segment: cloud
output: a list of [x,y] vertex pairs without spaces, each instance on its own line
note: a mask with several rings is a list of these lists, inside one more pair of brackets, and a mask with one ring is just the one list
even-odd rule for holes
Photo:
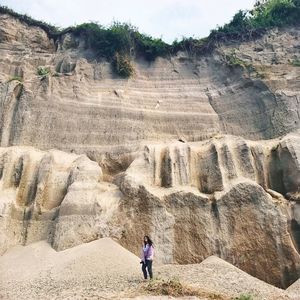
[[110,24],[114,20],[125,22],[130,22],[138,27],[140,31],[151,35],[155,37],[163,37],[164,40],[171,42],[176,38],[180,38],[183,36],[203,37],[208,35],[210,30],[229,21],[236,12],[240,9],[250,9],[256,0],[151,0],[84,0],[26,0],[22,1],[16,0],[1,0],[1,4],[9,7],[20,13],[25,13],[35,18],[63,27],[90,21],[97,21],[101,24],[106,25]]

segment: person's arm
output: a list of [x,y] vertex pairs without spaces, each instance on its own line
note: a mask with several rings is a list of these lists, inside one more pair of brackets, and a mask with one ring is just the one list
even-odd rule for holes
[[152,260],[153,260],[154,254],[154,250],[153,246],[150,246],[148,251],[148,255],[147,259]]
[[145,248],[143,244],[141,252],[141,261],[145,261]]

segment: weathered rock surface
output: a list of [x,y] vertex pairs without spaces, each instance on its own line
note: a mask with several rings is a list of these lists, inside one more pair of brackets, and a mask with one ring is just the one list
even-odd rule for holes
[[[239,135],[251,139],[273,138],[299,128],[299,104],[300,90],[299,79],[300,69],[290,64],[298,55],[299,39],[299,30],[272,31],[256,41],[219,47],[214,53],[198,58],[182,53],[168,59],[158,58],[153,64],[140,60],[134,61],[136,75],[130,79],[121,79],[112,74],[109,63],[102,61],[96,61],[94,54],[84,46],[83,42],[67,34],[55,43],[42,29],[28,26],[7,15],[0,15],[1,38],[0,59],[0,106],[5,113],[5,117],[0,115],[0,136],[1,146],[24,145],[47,149],[74,150],[79,153],[88,153],[90,157],[100,162],[113,156],[120,156],[134,152],[143,141],[165,141],[179,138],[189,141],[199,141],[219,133]],[[50,74],[43,80],[36,75],[38,66],[49,66]],[[231,66],[226,57],[233,55],[242,62],[240,66]],[[23,78],[22,89],[13,79],[16,75]],[[261,47],[261,51],[257,53],[257,45]]]
[[294,176],[290,179],[284,175],[284,168],[298,166],[298,159],[295,152],[298,137],[294,135],[280,140],[272,140],[264,142],[249,141],[230,136],[224,136],[197,143],[152,144],[146,147],[125,172],[114,177],[114,183],[103,182],[103,176],[100,166],[83,155],[69,154],[52,150],[48,152],[39,151],[29,147],[17,147],[1,148],[0,162],[1,212],[1,253],[16,244],[26,244],[46,238],[56,250],[61,250],[106,236],[111,236],[119,240],[122,245],[138,255],[140,251],[140,238],[146,232],[155,238],[157,262],[166,263],[197,263],[211,255],[217,255],[252,275],[278,286],[286,287],[299,277],[300,267],[299,242],[299,204],[295,201],[288,201],[284,196],[293,194],[292,183],[297,181],[299,176],[294,169]]
[[54,150],[47,152],[39,151],[29,147],[13,147],[9,148],[0,148],[0,229],[0,253],[5,252],[8,248],[17,244],[25,245],[40,240],[49,240],[55,249],[59,250],[110,235],[108,223],[116,207],[120,192],[117,187],[112,184],[101,182],[102,172],[98,164],[90,160],[84,155],[69,154]]
[[[254,42],[219,46],[213,53],[198,58],[186,53],[148,63],[141,59],[134,60],[135,76],[126,80],[113,75],[109,62],[96,60],[94,52],[84,46],[84,41],[67,34],[55,43],[42,29],[28,26],[7,15],[0,15],[0,254],[15,246],[47,239],[56,250],[62,250],[107,236],[113,237],[132,252],[139,254],[141,238],[147,232],[154,238],[157,262],[166,263],[197,263],[212,255],[216,255],[254,276],[281,287],[287,287],[300,276],[300,189],[300,139],[299,130],[300,70],[290,62],[298,57],[300,37],[298,29],[273,30]],[[36,72],[40,66],[49,70],[49,74],[39,77]],[[240,65],[229,63],[234,58]]]

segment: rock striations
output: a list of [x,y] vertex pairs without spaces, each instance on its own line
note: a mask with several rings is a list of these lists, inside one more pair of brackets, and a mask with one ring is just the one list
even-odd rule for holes
[[[299,27],[270,31],[255,41],[221,45],[211,53],[199,57],[183,52],[169,58],[159,58],[150,64],[141,58],[134,60],[135,75],[129,79],[122,79],[113,74],[109,62],[96,59],[95,54],[79,39],[67,33],[55,42],[40,28],[27,25],[8,15],[0,15],[0,251],[4,255],[13,246],[47,240],[55,250],[62,250],[104,237],[111,237],[135,254],[139,254],[141,237],[147,232],[154,238],[157,262],[182,264],[197,263],[212,255],[216,255],[252,275],[276,286],[287,287],[300,277],[300,122],[300,69],[291,63],[299,54],[300,40]],[[46,70],[46,75],[37,75],[39,68]]]

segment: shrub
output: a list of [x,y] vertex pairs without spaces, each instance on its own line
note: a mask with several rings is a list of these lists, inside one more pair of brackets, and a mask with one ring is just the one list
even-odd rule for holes
[[167,55],[170,51],[171,49],[170,45],[167,44],[160,39],[153,38],[150,36],[142,34],[137,31],[135,31],[133,35],[133,39],[135,47],[137,54],[144,56],[148,61],[152,61],[159,56],[163,57]]
[[230,54],[225,55],[225,60],[228,65],[233,67],[235,66],[246,67],[247,65],[247,64],[236,56],[236,53],[233,49]]
[[165,43],[160,39],[156,39],[140,33],[137,28],[130,24],[124,23],[114,22],[111,26],[106,28],[96,23],[86,23],[70,29],[75,35],[83,35],[88,46],[94,49],[99,57],[103,57],[111,60],[117,52],[123,55],[130,55],[134,54],[143,55],[147,60],[152,61],[158,56],[165,56],[168,52],[169,45]]
[[59,28],[53,25],[49,24],[45,22],[36,20],[25,14],[19,14],[5,6],[1,6],[0,4],[0,14],[8,14],[31,26],[37,26],[41,28],[46,31],[47,34],[52,37],[55,36],[57,36],[59,34],[60,30]]
[[43,78],[49,75],[50,73],[50,69],[47,67],[43,66],[39,66],[37,69],[37,75],[43,77]]
[[256,2],[253,9],[249,11],[240,11],[234,15],[233,19],[227,24],[211,32],[210,37],[214,37],[221,33],[229,34],[235,34],[238,36],[242,36],[245,34],[252,35],[255,30],[267,29],[275,26],[282,27],[282,26],[300,24],[300,0],[262,0]]
[[222,300],[224,298],[223,297],[219,295],[214,293],[204,292],[200,290],[186,285],[180,282],[179,280],[175,279],[162,280],[160,279],[156,279],[151,281],[144,286],[144,290],[148,293],[154,295],[162,295],[174,297],[194,296],[198,297],[218,300]]
[[186,296],[196,296],[200,295],[198,291],[183,285],[180,281],[175,279],[164,280],[160,280],[156,279],[158,280],[153,280],[149,282],[149,283],[145,288],[145,290],[153,294],[160,295],[166,295],[175,297]]
[[234,300],[253,300],[253,297],[250,295],[247,294],[244,294],[240,295],[241,296],[235,298]]
[[300,0],[261,0],[256,2],[253,9],[249,11],[238,11],[229,23],[211,31],[209,37],[205,39],[184,38],[179,42],[175,40],[171,46],[160,39],[140,33],[135,26],[126,23],[114,22],[111,26],[107,27],[102,26],[95,22],[86,23],[61,30],[54,26],[41,21],[37,21],[26,15],[22,15],[15,12],[6,7],[0,6],[0,13],[4,13],[9,14],[30,25],[34,26],[38,26],[45,30],[49,36],[55,39],[59,38],[66,33],[72,33],[80,36],[85,39],[87,47],[92,48],[98,57],[103,57],[110,61],[114,60],[116,53],[125,57],[131,57],[136,55],[145,57],[149,61],[153,61],[159,56],[164,57],[170,53],[174,54],[181,50],[185,50],[192,54],[201,54],[212,50],[220,41],[235,40],[245,40],[259,37],[264,33],[266,29],[276,26],[280,27],[284,26],[300,24]]
[[8,83],[12,81],[17,81],[21,83],[23,82],[23,78],[19,76],[14,76],[10,78],[7,82]]
[[300,59],[295,59],[291,61],[290,64],[297,67],[300,67]]
[[197,39],[191,38],[182,38],[182,40],[178,42],[177,40],[174,41],[172,45],[172,49],[171,50],[173,54],[178,52],[179,51],[186,51],[190,53],[191,54],[200,54],[203,52],[205,52],[206,46],[207,46],[209,42],[208,38]]
[[225,61],[229,67],[234,67],[238,66],[243,68],[244,69],[248,70],[248,72],[257,72],[253,65],[237,57],[235,50],[232,50],[230,54],[226,54],[225,57]]
[[131,63],[131,61],[128,55],[122,55],[117,52],[114,57],[112,63],[113,68],[116,73],[122,77],[127,78],[133,75],[134,73],[134,69]]

